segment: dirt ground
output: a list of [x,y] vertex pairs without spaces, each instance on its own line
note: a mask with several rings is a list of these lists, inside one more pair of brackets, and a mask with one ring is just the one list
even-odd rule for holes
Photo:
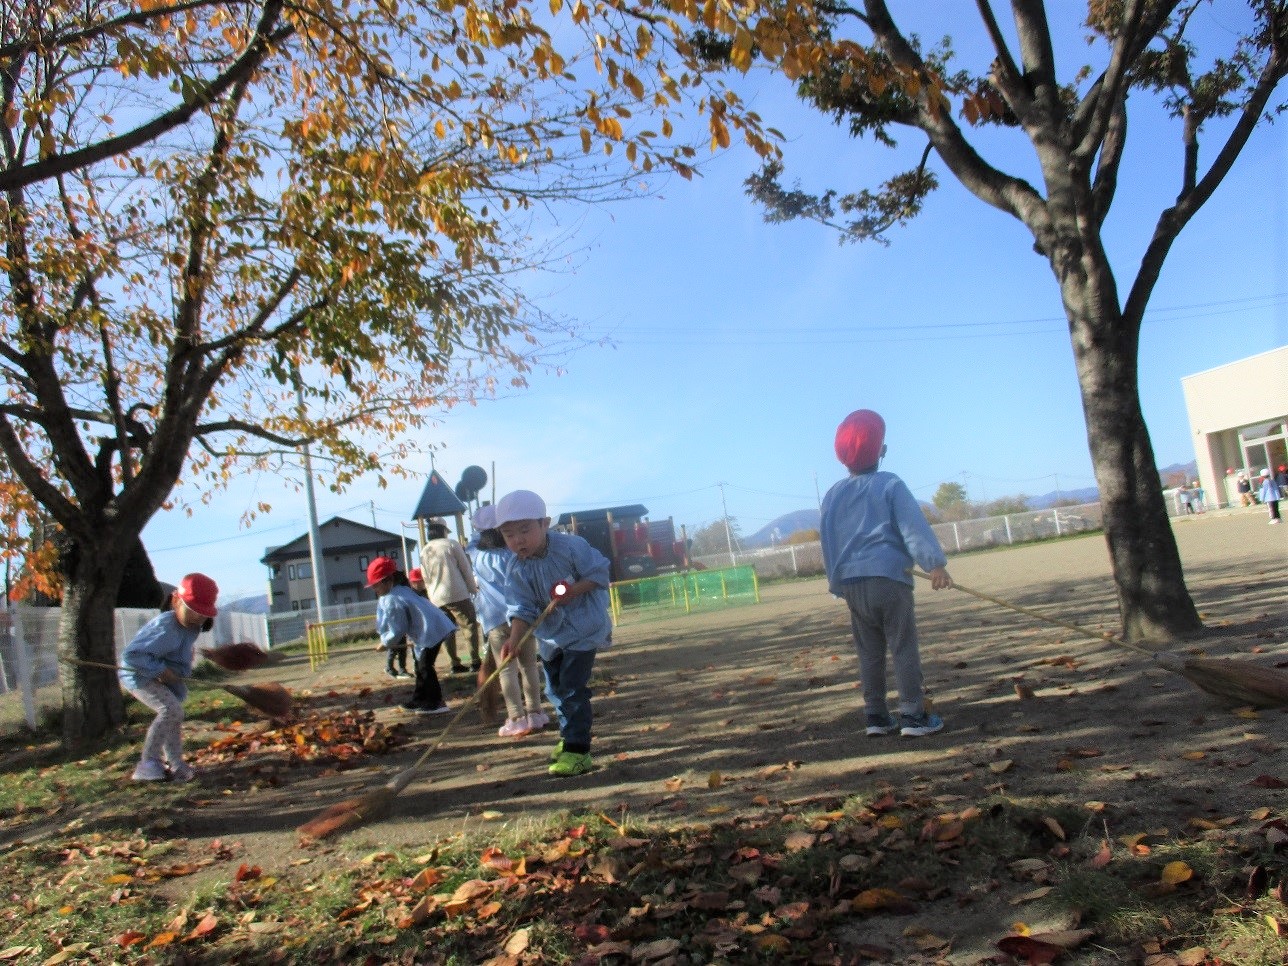
[[[207,770],[192,789],[189,809],[169,813],[165,836],[187,837],[197,852],[213,838],[236,839],[258,865],[284,875],[303,854],[311,857],[307,872],[384,848],[419,848],[443,837],[519,823],[541,814],[585,810],[672,823],[701,820],[725,808],[747,812],[758,796],[816,809],[887,784],[900,793],[941,798],[946,808],[1001,792],[1015,798],[1107,803],[1103,813],[1087,813],[1096,837],[1164,827],[1179,831],[1192,818],[1243,815],[1258,805],[1283,810],[1286,792],[1249,784],[1261,775],[1287,779],[1284,711],[1235,714],[1144,656],[1042,624],[954,590],[936,593],[919,581],[917,599],[925,676],[934,707],[948,723],[944,732],[922,739],[866,738],[847,614],[820,579],[765,587],[760,605],[623,626],[596,666],[594,772],[573,780],[547,777],[544,762],[556,734],[502,740],[472,712],[429,759],[388,818],[301,853],[294,828],[328,805],[389,779],[437,738],[445,720],[410,717],[396,708],[409,686],[384,677],[382,655],[366,652],[336,656],[316,675],[299,659],[274,667],[268,675],[289,685],[313,708],[375,707],[380,720],[403,720],[414,741],[353,771],[292,770],[277,787],[259,787],[248,762]],[[1212,634],[1195,646],[1212,655],[1243,655],[1266,662],[1288,661],[1288,526],[1268,527],[1262,511],[1181,519],[1176,529],[1191,592]],[[1103,537],[1096,536],[954,558],[949,569],[959,583],[1092,629],[1116,631],[1116,609]],[[974,962],[1017,914],[1003,896],[956,916],[955,962]],[[446,678],[453,704],[473,688],[465,675]],[[899,949],[899,933],[875,938]],[[1016,682],[1032,688],[1033,698],[1019,698]],[[719,788],[709,788],[710,773],[720,772]]]

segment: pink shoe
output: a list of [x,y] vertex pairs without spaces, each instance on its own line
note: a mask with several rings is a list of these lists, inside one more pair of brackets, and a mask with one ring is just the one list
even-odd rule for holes
[[498,730],[498,735],[502,737],[519,737],[527,734],[532,730],[526,717],[508,719]]
[[540,730],[544,728],[549,724],[551,719],[543,711],[536,711],[527,716],[527,722],[529,730],[534,731]]

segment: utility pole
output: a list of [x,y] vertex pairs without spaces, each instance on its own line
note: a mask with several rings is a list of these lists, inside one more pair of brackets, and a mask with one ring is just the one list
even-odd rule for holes
[[720,489],[721,495],[723,518],[726,532],[727,544],[731,560],[731,566],[736,563],[728,512],[724,489],[725,483],[721,481],[718,485]]
[[[324,621],[323,607],[326,603],[324,596],[326,585],[324,570],[324,558],[321,551],[319,526],[317,516],[310,448],[307,442],[302,445],[302,451],[309,521],[309,539],[311,566],[314,586],[316,619],[320,623]],[[302,418],[304,413],[304,402],[301,384],[297,380],[297,400]]]
[[373,528],[378,528],[376,517],[376,510],[374,505],[374,501],[370,501],[370,510],[372,518],[372,524]]
[[819,509],[821,513],[821,493],[819,487],[817,471],[813,471],[813,478],[814,486],[816,493],[816,498]]

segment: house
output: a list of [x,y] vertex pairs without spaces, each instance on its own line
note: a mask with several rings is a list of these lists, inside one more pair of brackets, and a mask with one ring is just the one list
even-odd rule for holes
[[1255,479],[1262,470],[1288,464],[1288,347],[1281,347],[1186,377],[1181,381],[1194,444],[1199,480],[1209,505],[1239,505],[1235,484],[1240,471]]
[[[374,593],[366,587],[366,568],[376,556],[388,556],[395,560],[401,569],[407,569],[404,559],[416,560],[417,547],[406,545],[403,536],[336,516],[319,525],[320,550],[327,587],[325,605],[341,605],[376,599]],[[270,611],[275,613],[315,609],[315,593],[308,532],[288,543],[268,549],[261,561],[268,569]]]

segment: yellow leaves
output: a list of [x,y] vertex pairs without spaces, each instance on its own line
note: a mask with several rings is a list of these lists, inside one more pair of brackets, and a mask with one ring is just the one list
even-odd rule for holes
[[549,0],[549,8],[552,15],[558,15],[563,6],[563,0]]
[[886,888],[871,888],[861,892],[851,900],[851,907],[854,912],[870,913],[887,911],[898,914],[915,911],[915,904],[905,896],[895,890]]
[[732,66],[740,72],[745,74],[750,68],[752,61],[753,38],[751,32],[741,25],[735,31],[730,59]]
[[1193,870],[1186,862],[1177,860],[1166,864],[1162,870],[1159,880],[1165,885],[1174,886],[1190,880],[1194,874]]
[[711,150],[728,148],[730,144],[730,135],[727,126],[722,118],[718,114],[713,114],[710,119],[711,141]]

